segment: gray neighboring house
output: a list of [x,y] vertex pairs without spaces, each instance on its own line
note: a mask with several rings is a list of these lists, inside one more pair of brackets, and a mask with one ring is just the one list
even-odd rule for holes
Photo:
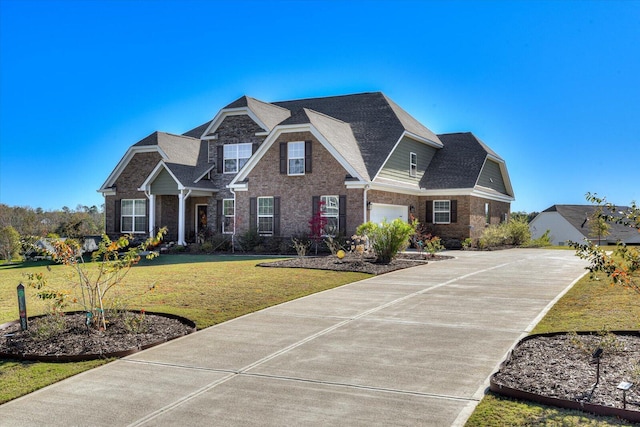
[[[599,239],[590,235],[589,221],[598,207],[593,205],[553,205],[536,216],[529,225],[533,239],[538,238],[544,234],[546,230],[550,230],[550,237],[553,245],[567,245],[570,241],[582,243],[586,238],[597,244]],[[609,235],[601,238],[601,244],[614,245],[618,242],[635,245],[640,244],[640,233],[634,228],[622,224],[610,223]],[[629,208],[622,206],[618,210],[625,210]],[[603,213],[611,214],[604,209]]]
[[253,229],[266,236],[286,238],[309,230],[309,219],[318,212],[327,219],[327,234],[352,235],[359,224],[368,221],[416,218],[429,226],[433,233],[445,239],[478,238],[485,226],[507,220],[514,195],[505,161],[472,133],[435,134],[381,92],[375,92],[267,103],[245,95],[224,107],[209,121],[181,135],[155,132],[130,147],[99,190],[105,197],[106,232],[111,236],[127,233],[150,234],[162,226],[168,226],[167,239],[183,244],[194,242],[202,231],[238,235]]

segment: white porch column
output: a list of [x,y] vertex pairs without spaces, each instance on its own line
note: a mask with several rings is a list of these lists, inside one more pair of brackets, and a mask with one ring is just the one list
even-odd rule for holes
[[149,227],[148,232],[149,230],[149,237],[154,237],[155,225],[155,215],[156,197],[154,194],[150,194],[149,197],[149,221],[148,225]]
[[184,190],[180,190],[178,195],[179,201],[179,209],[178,216],[179,214],[178,223],[178,245],[186,245],[185,238],[185,216],[186,208],[185,204],[186,196],[184,193]]

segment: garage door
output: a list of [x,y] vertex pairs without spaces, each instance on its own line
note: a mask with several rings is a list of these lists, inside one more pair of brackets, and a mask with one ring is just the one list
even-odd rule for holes
[[382,222],[385,218],[389,222],[390,222],[397,218],[400,218],[406,221],[408,220],[408,207],[401,205],[393,205],[372,203],[370,214],[370,221],[378,223]]

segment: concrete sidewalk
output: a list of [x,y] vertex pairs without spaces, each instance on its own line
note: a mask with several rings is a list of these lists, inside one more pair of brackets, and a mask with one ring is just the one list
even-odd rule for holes
[[532,328],[553,300],[585,272],[585,262],[575,257],[573,251],[516,249],[490,252],[450,252],[457,258],[404,270],[357,282],[254,313],[201,331],[86,372],[0,406],[0,425],[5,426],[187,426],[204,425],[245,426],[338,425],[342,426],[401,425],[462,426],[484,394],[490,376],[515,342]]

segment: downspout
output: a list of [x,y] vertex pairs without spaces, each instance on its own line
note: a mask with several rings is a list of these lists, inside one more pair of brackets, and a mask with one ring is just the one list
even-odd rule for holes
[[236,225],[236,195],[235,191],[231,188],[230,189],[231,194],[232,193],[233,197],[234,205],[233,203],[234,209],[233,227],[232,236],[232,253],[235,254],[235,245]]
[[188,190],[188,192],[184,195],[184,190],[180,190],[179,197],[179,213],[178,236],[178,245],[186,245],[185,237],[186,219],[186,200],[192,192],[192,190]]
[[147,197],[149,201],[149,219],[148,217],[149,222],[148,227],[149,237],[154,237],[155,225],[155,195],[151,194],[150,188],[145,190],[144,192]]
[[367,223],[367,214],[368,208],[367,204],[368,204],[367,194],[369,189],[370,189],[370,185],[366,184],[364,188],[363,197],[363,223]]

